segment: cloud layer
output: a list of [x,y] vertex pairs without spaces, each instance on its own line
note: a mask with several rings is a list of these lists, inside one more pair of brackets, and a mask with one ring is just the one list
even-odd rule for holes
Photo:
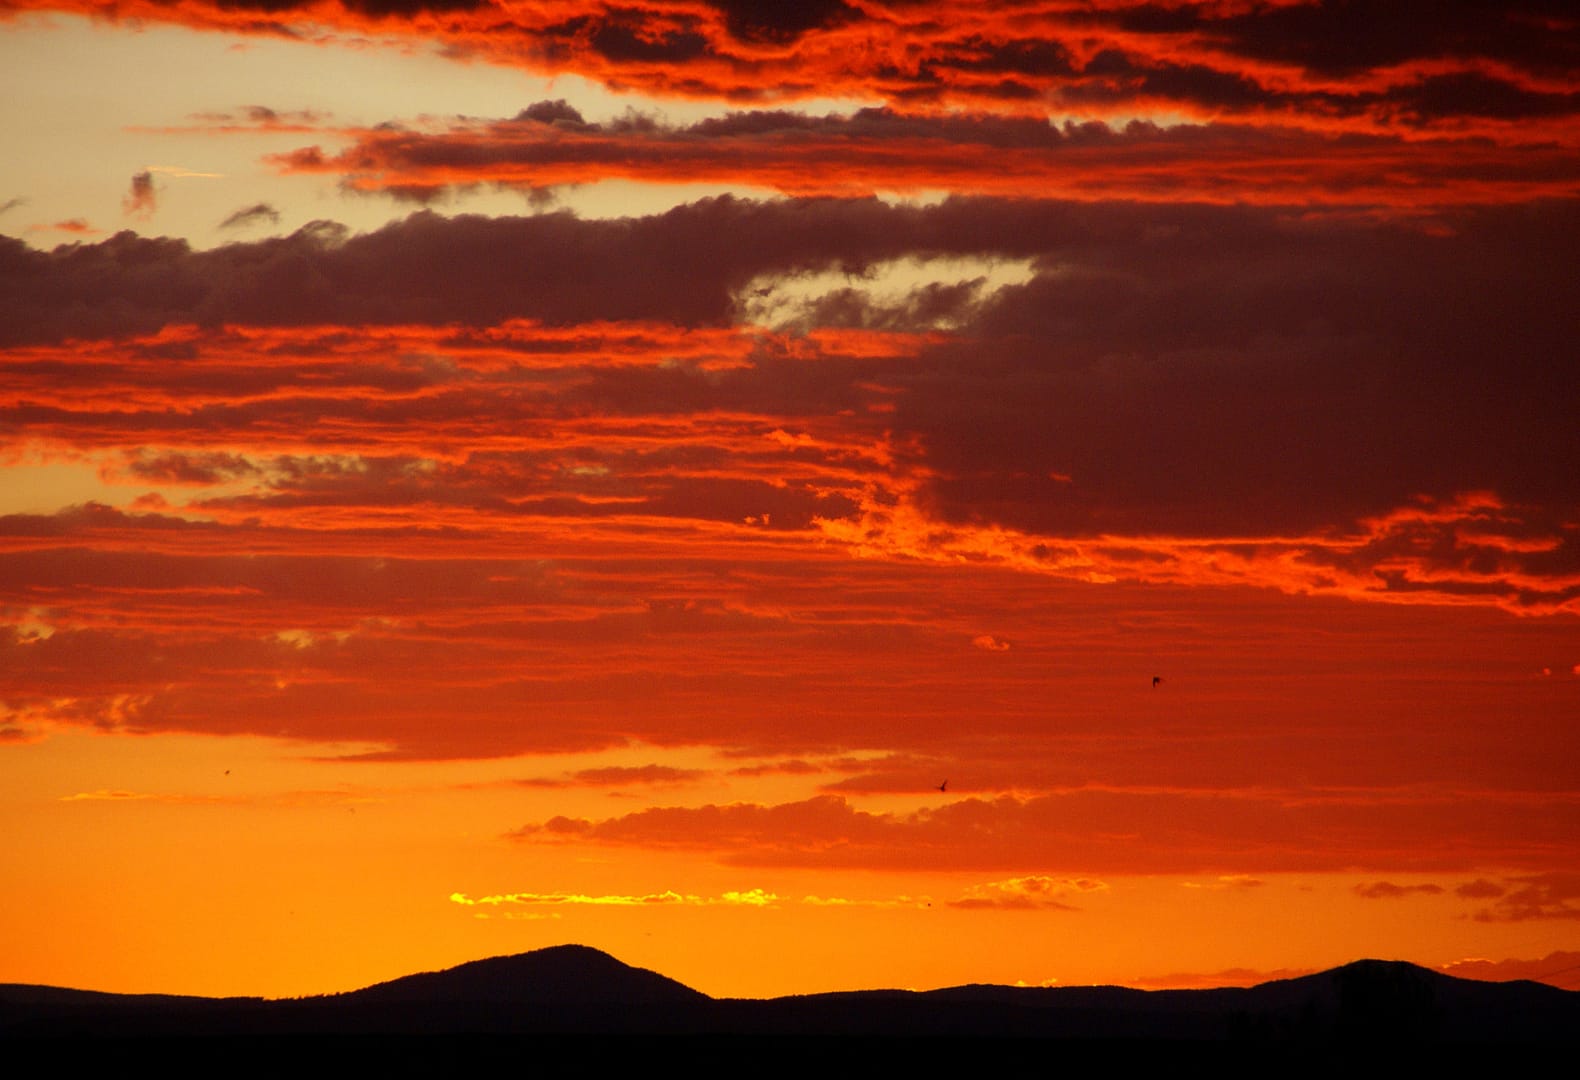
[[781,8],[746,3],[651,0],[622,5],[566,0],[528,5],[496,0],[429,0],[371,4],[355,0],[289,0],[225,5],[201,0],[174,6],[145,0],[13,0],[20,10],[52,10],[263,35],[434,42],[454,54],[548,74],[575,73],[624,92],[756,103],[834,96],[921,108],[969,107],[1022,113],[1062,107],[1074,111],[1292,118],[1305,125],[1330,129],[1500,131],[1516,125],[1560,130],[1580,109],[1574,12],[1559,0],[1524,0],[1515,4],[1387,2],[1339,5],[1305,2],[1258,6],[1125,0],[1097,6],[1049,0],[998,10],[956,0],[825,2]]

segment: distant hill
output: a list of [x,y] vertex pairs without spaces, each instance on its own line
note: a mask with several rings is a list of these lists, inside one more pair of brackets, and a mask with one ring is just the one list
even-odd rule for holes
[[437,972],[411,975],[340,995],[336,998],[361,1005],[381,1003],[478,1003],[545,1005],[616,1003],[624,1005],[691,1004],[712,1000],[706,995],[650,970],[632,967],[599,950],[582,945],[563,945],[511,956],[484,959]]
[[1564,1046],[1580,1044],[1580,993],[1529,982],[1483,983],[1454,978],[1406,963],[1366,960],[1314,975],[1238,989],[1144,991],[1118,987],[1026,988],[976,985],[921,992],[890,990],[797,996],[766,1000],[715,999],[652,971],[629,966],[594,948],[568,945],[408,976],[338,995],[279,1001],[104,994],[47,987],[0,986],[0,1035],[29,1038],[88,1035],[112,1038],[268,1038],[303,1036],[503,1037],[650,1036],[728,1039],[1033,1040],[1099,1045],[1304,1047],[1367,1044],[1402,1048]]

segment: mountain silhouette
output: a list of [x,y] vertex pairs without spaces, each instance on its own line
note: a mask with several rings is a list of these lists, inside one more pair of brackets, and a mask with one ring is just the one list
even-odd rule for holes
[[581,945],[562,945],[515,955],[475,961],[442,971],[411,975],[336,996],[358,1004],[383,1003],[482,1003],[535,1005],[598,1004],[646,1005],[699,1003],[710,1000],[707,995],[650,970],[630,966],[599,950]]
[[[1311,1052],[1313,1048],[1381,1046],[1449,1062],[1539,1045],[1571,1051],[1580,1043],[1580,993],[1531,982],[1488,983],[1459,979],[1403,962],[1364,960],[1312,975],[1244,988],[1147,991],[1115,986],[1032,988],[974,984],[929,991],[875,990],[757,999],[716,999],[655,972],[630,966],[592,947],[566,945],[404,977],[339,994],[288,1000],[122,995],[32,986],[0,986],[0,1036],[75,1046],[74,1037],[92,1035],[96,1045],[124,1050],[126,1040],[146,1049],[162,1038],[184,1047],[195,1037],[255,1048],[299,1047],[301,1037],[353,1039],[357,1054],[387,1062],[405,1053],[460,1054],[526,1036],[537,1046],[571,1040],[580,1056],[655,1039],[674,1052],[678,1039],[695,1046],[799,1047],[821,1040],[864,1041],[926,1061],[920,1046],[953,1040],[973,1045],[1086,1047],[1094,1053],[1139,1048],[1161,1062],[1178,1053]],[[617,1062],[645,1060],[645,1049]]]

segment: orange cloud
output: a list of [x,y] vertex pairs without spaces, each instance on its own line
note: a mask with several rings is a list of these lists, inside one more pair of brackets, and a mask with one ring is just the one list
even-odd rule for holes
[[[1580,612],[1580,573],[1566,570],[1577,541],[1572,525],[1522,520],[1522,512],[1482,493],[1460,495],[1419,514],[1416,507],[1403,508],[1386,518],[1361,523],[1365,532],[1202,539],[1185,536],[1118,536],[1076,537],[1028,534],[999,526],[947,525],[920,510],[906,484],[897,492],[868,489],[858,518],[818,519],[819,528],[863,557],[921,559],[942,564],[987,560],[1026,571],[1100,583],[1131,580],[1199,585],[1255,584],[1300,593],[1405,603],[1466,604],[1493,603],[1521,613]],[[1458,525],[1499,526],[1516,533],[1534,529],[1546,534],[1536,549],[1542,556],[1563,549],[1561,560],[1522,559],[1500,544],[1495,561],[1480,557],[1492,545],[1465,542]],[[1552,576],[1529,571],[1542,563],[1563,565],[1566,569]]]
[[83,218],[74,218],[53,223],[29,226],[29,231],[37,232],[48,231],[55,231],[78,235],[88,235],[101,234],[104,230],[94,228]]
[[[863,812],[836,795],[771,806],[745,804],[650,808],[603,821],[558,817],[524,827],[510,835],[526,843],[607,845],[708,852],[727,864],[758,866],[839,866],[872,869],[1019,869],[1036,867],[1095,872],[1175,873],[1234,867],[1258,870],[1336,870],[1353,866],[1454,867],[1501,859],[1549,866],[1550,852],[1573,842],[1573,824],[1542,824],[1545,811],[1535,806],[1517,816],[1541,832],[1516,849],[1466,838],[1447,852],[1434,840],[1457,819],[1478,820],[1478,812],[1456,810],[1448,801],[1428,796],[1407,800],[1388,810],[1343,800],[1295,800],[1278,793],[1200,791],[1173,795],[1079,791],[1028,798],[969,799],[909,814]],[[1562,916],[1568,901],[1550,895],[1552,870],[1536,881],[1545,917]],[[981,900],[1008,901],[1016,889],[1006,886]]]

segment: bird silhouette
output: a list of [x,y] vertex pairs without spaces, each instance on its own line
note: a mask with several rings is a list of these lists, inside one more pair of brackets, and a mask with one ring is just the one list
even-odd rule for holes
[[1163,680],[1161,676],[1152,676],[1152,686],[1155,690]]
[[937,786],[937,790],[941,792],[946,792],[948,781],[946,778],[941,784]]

